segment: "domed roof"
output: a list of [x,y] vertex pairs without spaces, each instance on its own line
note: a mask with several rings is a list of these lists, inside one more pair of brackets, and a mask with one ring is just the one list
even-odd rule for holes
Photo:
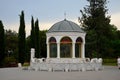
[[80,27],[80,26],[75,23],[71,21],[69,21],[65,19],[64,20],[56,23],[48,30],[48,33],[55,32],[77,32],[84,33],[84,32]]

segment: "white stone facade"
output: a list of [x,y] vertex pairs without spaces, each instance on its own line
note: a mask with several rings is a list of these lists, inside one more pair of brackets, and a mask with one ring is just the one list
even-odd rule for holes
[[[96,70],[95,71],[101,70],[103,69],[102,64],[102,60],[103,59],[99,58],[100,59],[94,58],[90,60],[89,58],[84,59],[86,58],[82,59],[78,58],[51,58],[43,59],[45,58],[41,59],[34,58],[34,56],[32,56],[33,58],[31,60],[29,69],[31,70],[40,71],[63,71],[67,72],[70,71],[68,72],[73,71],[88,71],[88,70],[92,71]],[[33,54],[35,53],[30,53]]]
[[51,32],[53,33],[49,33],[45,34],[47,35],[46,45],[47,43],[47,58],[50,58],[50,52],[49,54],[50,50],[49,52],[50,47],[49,44],[49,40],[52,36],[53,37],[56,39],[57,43],[57,58],[60,58],[60,41],[62,38],[67,36],[72,39],[72,58],[75,58],[75,46],[76,40],[79,36],[81,38],[83,42],[82,41],[81,48],[81,58],[85,58],[85,37],[86,33],[72,32]]

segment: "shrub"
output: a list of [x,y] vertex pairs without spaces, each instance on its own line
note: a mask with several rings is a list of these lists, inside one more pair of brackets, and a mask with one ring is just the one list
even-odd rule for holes
[[5,57],[4,62],[4,67],[17,67],[17,60],[13,57]]

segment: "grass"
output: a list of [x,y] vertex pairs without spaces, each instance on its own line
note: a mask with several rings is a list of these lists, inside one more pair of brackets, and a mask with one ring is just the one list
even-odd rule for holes
[[28,67],[30,64],[31,63],[25,62],[23,65],[24,67]]
[[109,59],[103,59],[103,65],[110,66],[117,66],[117,59],[113,58]]
[[117,64],[115,63],[103,63],[103,65],[108,66],[117,66]]

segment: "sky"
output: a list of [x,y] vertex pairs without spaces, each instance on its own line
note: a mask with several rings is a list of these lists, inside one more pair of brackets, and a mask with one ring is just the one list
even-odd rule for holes
[[[78,22],[78,17],[82,17],[81,16],[80,10],[83,10],[83,6],[84,7],[89,3],[85,0],[0,0],[0,21],[1,19],[5,28],[6,29],[10,29],[15,31],[18,32],[19,26],[19,19],[20,21],[19,15],[20,15],[22,10],[24,10],[25,17],[26,33],[28,35],[30,34],[31,26],[31,16],[35,17],[34,18],[34,20],[38,19],[39,21],[39,26],[40,30],[48,30],[51,26],[57,22],[61,21],[65,19],[65,15],[64,15],[66,12],[66,19],[74,22],[80,25]],[[109,0],[109,3],[107,5],[108,10],[108,14],[107,15],[111,16],[111,24],[114,24],[120,31],[120,0]]]

